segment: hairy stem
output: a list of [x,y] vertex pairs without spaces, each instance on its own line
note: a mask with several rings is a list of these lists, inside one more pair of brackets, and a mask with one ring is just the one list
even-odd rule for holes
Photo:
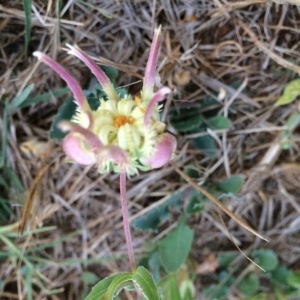
[[120,172],[120,189],[121,203],[122,209],[123,221],[125,236],[127,248],[128,256],[130,264],[132,270],[135,270],[136,267],[135,262],[133,249],[132,245],[132,241],[129,222],[129,218],[128,211],[126,193],[126,172],[122,172],[121,174]]

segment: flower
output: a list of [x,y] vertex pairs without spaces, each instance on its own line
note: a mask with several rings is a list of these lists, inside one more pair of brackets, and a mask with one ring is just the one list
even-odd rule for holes
[[125,172],[129,175],[137,174],[139,169],[145,171],[155,168],[160,168],[170,160],[176,148],[176,138],[165,131],[166,125],[159,120],[159,113],[161,108],[159,104],[171,90],[164,86],[154,93],[154,86],[160,41],[160,28],[155,30],[146,69],[142,90],[139,97],[134,98],[130,95],[120,96],[116,91],[113,85],[105,74],[88,55],[76,46],[67,45],[71,54],[82,60],[95,76],[101,85],[107,97],[99,99],[100,104],[96,111],[91,110],[82,90],[77,82],[63,67],[46,55],[38,51],[33,53],[41,61],[53,69],[66,83],[72,92],[77,106],[77,110],[71,121],[64,121],[59,124],[62,130],[68,132],[63,141],[63,148],[68,157],[73,161],[83,165],[96,164],[102,174],[112,170],[119,173]]

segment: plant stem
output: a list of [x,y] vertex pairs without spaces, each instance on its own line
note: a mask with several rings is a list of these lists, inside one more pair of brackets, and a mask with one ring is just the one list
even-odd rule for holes
[[121,174],[120,172],[120,189],[121,203],[122,209],[123,221],[125,236],[127,248],[128,256],[130,264],[132,271],[136,268],[133,249],[132,245],[132,241],[129,222],[129,218],[128,211],[126,193],[126,172],[122,172]]

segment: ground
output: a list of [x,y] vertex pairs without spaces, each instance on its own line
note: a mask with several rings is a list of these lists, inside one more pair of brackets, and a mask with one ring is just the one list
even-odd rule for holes
[[[120,204],[118,174],[98,174],[96,167],[85,167],[66,162],[60,142],[49,138],[49,132],[53,119],[61,106],[71,94],[66,90],[60,90],[66,86],[51,69],[39,63],[32,53],[37,50],[48,54],[70,71],[84,89],[93,90],[95,82],[87,68],[75,58],[67,54],[65,44],[77,44],[99,63],[119,70],[117,85],[126,88],[134,96],[140,90],[154,28],[161,24],[163,36],[158,67],[160,82],[173,90],[164,103],[162,118],[168,125],[167,130],[177,137],[178,146],[172,162],[160,169],[129,178],[127,184],[130,216],[134,222],[181,190],[179,207],[167,206],[168,219],[160,220],[156,232],[132,229],[135,256],[140,259],[150,251],[149,241],[160,241],[176,226],[178,218],[191,202],[192,184],[184,180],[180,170],[192,177],[195,182],[217,197],[215,185],[233,176],[244,181],[238,191],[225,193],[221,200],[224,206],[246,222],[268,241],[258,238],[238,221],[207,200],[197,198],[203,209],[189,215],[185,221],[195,233],[186,268],[191,267],[196,299],[216,299],[201,293],[206,289],[221,282],[219,254],[237,252],[236,265],[242,270],[228,269],[232,280],[223,299],[242,299],[246,297],[238,287],[239,282],[249,274],[256,274],[260,280],[258,292],[267,292],[269,299],[275,299],[272,285],[256,267],[241,254],[250,255],[255,250],[272,250],[281,266],[294,273],[300,269],[298,232],[300,225],[299,182],[300,178],[299,141],[299,107],[297,99],[285,105],[274,105],[289,82],[298,78],[300,71],[299,35],[300,31],[300,6],[293,5],[298,1],[273,1],[269,0],[243,1],[173,1],[169,0],[147,1],[138,0],[130,1],[40,1],[32,1],[30,30],[21,1],[0,1],[0,89],[1,109],[0,124],[2,139],[0,182],[0,222],[0,299],[78,299],[91,288],[92,283],[114,273],[128,270]],[[32,84],[34,86],[22,105],[13,100]],[[28,209],[23,233],[18,232],[19,220],[23,221],[24,206]],[[124,299],[135,299],[127,292],[121,295]],[[48,93],[46,101],[40,96]]]

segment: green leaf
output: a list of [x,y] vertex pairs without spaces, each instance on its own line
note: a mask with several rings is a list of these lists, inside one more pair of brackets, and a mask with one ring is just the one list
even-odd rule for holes
[[90,108],[94,111],[96,111],[100,105],[100,101],[98,101],[102,98],[106,100],[107,96],[102,87],[99,83],[95,83],[97,84],[94,84],[93,89],[90,91],[85,91],[85,95],[89,104]]
[[255,250],[251,252],[251,255],[257,264],[261,267],[266,271],[271,271],[275,269],[278,265],[278,258],[274,251],[272,250]]
[[217,257],[218,262],[220,267],[228,267],[228,265],[239,255],[234,251],[228,251],[230,252],[219,253]]
[[31,35],[31,10],[32,0],[23,0],[23,7],[25,14],[25,51],[26,57],[28,53],[28,49]]
[[146,298],[146,299],[151,300],[159,300],[158,291],[157,292],[157,287],[154,282],[153,278],[149,272],[144,267],[140,266],[136,270],[133,275],[133,281],[139,286],[140,290]]
[[248,299],[251,300],[268,300],[268,294],[266,293],[260,293],[256,295]]
[[62,120],[71,120],[72,116],[74,115],[76,111],[76,107],[77,107],[73,100],[73,98],[69,97],[64,103],[59,109],[59,110],[54,119],[51,126],[50,133],[50,138],[52,139],[56,139],[60,140],[64,138],[67,134],[65,132],[61,131],[58,125]]
[[187,258],[189,253],[191,249],[193,238],[193,230],[188,226],[182,222],[162,240],[160,242],[159,247],[159,251],[161,264],[165,269],[166,271],[171,273],[176,271],[180,268]]
[[107,298],[107,293],[108,289],[114,280],[119,277],[125,275],[125,277],[129,274],[132,278],[132,275],[128,273],[122,273],[120,274],[116,274],[108,277],[102,280],[93,287],[91,291],[88,295],[85,300],[110,300],[113,298]]
[[182,299],[185,300],[193,300],[195,299],[196,289],[194,284],[192,280],[190,279],[186,279],[182,281],[181,280],[180,287],[180,294]]
[[298,289],[300,289],[300,271],[295,271],[297,272],[293,272],[288,276],[287,281],[287,282],[289,285]]
[[217,149],[215,140],[209,135],[204,135],[206,136],[202,136],[192,139],[193,143],[194,144],[196,148],[200,149],[204,154],[205,155],[210,158],[214,158],[216,157],[218,153],[218,149]]
[[150,211],[138,218],[132,222],[132,226],[136,228],[137,229],[144,231],[148,230],[155,231],[157,230],[159,224],[163,221],[169,218],[170,214],[169,209],[169,207],[172,207],[172,209],[178,209],[180,208],[180,204],[183,198],[183,192],[186,190],[182,190],[174,193],[160,205],[155,205],[154,208],[150,209]]
[[100,65],[101,68],[105,73],[110,80],[115,84],[117,80],[117,79],[119,76],[119,71],[115,68],[110,66]]
[[82,281],[86,284],[90,285],[95,284],[98,280],[99,282],[99,277],[95,274],[91,272],[85,271],[87,272],[83,272],[81,276],[82,277]]
[[204,297],[204,299],[215,300],[224,299],[229,293],[230,289],[226,286],[221,286],[214,284],[213,284],[208,287],[209,288],[203,289],[202,293]]
[[158,251],[154,251],[150,256],[148,260],[148,265],[150,269],[150,270],[155,282],[157,283],[159,280],[160,268],[159,255]]
[[178,300],[182,300],[181,296],[180,295],[179,285],[176,278],[175,274],[173,275],[171,275],[166,281],[164,285],[164,295],[166,299]]
[[99,282],[93,287],[91,291],[88,295],[85,300],[100,300],[105,299],[104,297],[106,294],[108,288],[111,283],[115,277],[116,277],[120,274],[118,274],[107,277]]
[[243,177],[239,175],[234,175],[236,176],[231,176],[231,177],[221,182],[218,182],[216,185],[219,189],[226,193],[232,193],[234,194],[239,192],[242,187],[244,183],[244,179]]
[[285,293],[286,292],[281,291],[278,287],[275,287],[275,300],[287,300],[288,297],[287,296]]
[[114,298],[114,296],[118,294],[125,286],[130,285],[129,281],[132,281],[133,279],[133,275],[130,273],[121,273],[113,279],[108,288],[106,293],[106,297],[105,300],[107,299],[109,300]]
[[195,214],[201,212],[205,209],[205,205],[207,202],[206,200],[201,193],[194,189],[187,205],[185,209],[185,212],[189,214]]
[[276,269],[272,270],[271,275],[271,280],[276,283],[282,285],[287,285],[287,279],[290,274],[291,274],[291,270],[284,266],[278,266]]
[[22,104],[28,97],[29,95],[32,91],[34,87],[34,84],[31,84],[25,88],[21,93],[21,94],[13,98],[14,99],[10,102],[10,106],[9,107],[11,110],[19,108]]
[[238,285],[239,288],[241,292],[247,296],[252,296],[256,294],[260,286],[259,279],[256,274],[249,274],[242,279]]
[[196,166],[190,165],[184,167],[184,173],[191,178],[196,179],[198,179],[200,177],[200,173]]
[[300,113],[296,112],[289,117],[287,121],[284,125],[287,129],[281,132],[280,137],[279,135],[280,140],[280,144],[281,148],[286,150],[290,149],[293,145],[294,142],[293,141],[291,137],[292,131],[299,125],[300,121]]
[[219,284],[220,282],[221,284],[222,285],[227,286],[229,288],[235,281],[235,277],[231,274],[229,270],[220,270],[222,271],[218,274],[217,275]]
[[209,128],[217,130],[218,129],[228,129],[233,126],[232,125],[231,121],[228,118],[221,115],[218,115],[211,118],[205,120],[205,122],[208,126]]
[[[217,114],[221,107],[222,107],[219,101],[214,97],[208,96],[203,97],[199,103],[200,110],[201,109],[207,111],[210,116]],[[206,112],[205,113],[206,115]]]
[[128,93],[128,92],[125,88],[119,87],[115,87],[117,93],[121,99],[125,97]]
[[288,83],[284,89],[283,94],[275,103],[275,107],[292,103],[300,94],[300,79],[296,79]]
[[199,106],[196,105],[192,108],[188,108],[180,109],[180,111],[175,113],[176,112],[172,112],[170,116],[170,121],[173,126],[177,131],[182,132],[192,131],[198,129],[203,122],[202,117],[199,111]]

